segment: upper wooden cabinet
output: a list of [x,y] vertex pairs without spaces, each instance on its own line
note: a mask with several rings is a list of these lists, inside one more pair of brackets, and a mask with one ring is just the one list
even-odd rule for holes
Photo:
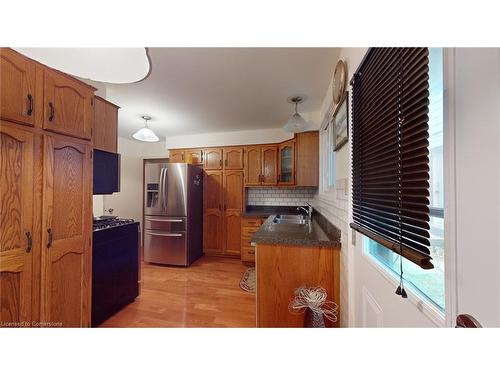
[[183,163],[185,160],[185,151],[183,150],[170,150],[169,161],[169,162],[174,163]]
[[94,95],[94,89],[82,83],[63,74],[49,69],[45,69],[44,74],[44,118],[43,125],[44,129],[63,134],[85,139],[91,139],[92,133],[92,126],[94,119],[93,107]]
[[310,131],[296,134],[296,186],[308,186],[315,187],[319,186],[319,131]]
[[204,168],[207,169],[222,169],[223,163],[223,149],[221,148],[210,148],[204,150]]
[[279,163],[278,185],[295,185],[295,140],[291,140],[280,144],[278,148],[279,150]]
[[185,161],[191,163],[195,165],[203,165],[203,159],[204,153],[203,155],[203,150],[199,149],[195,149],[191,150],[186,150],[185,153]]
[[96,95],[94,105],[94,116],[93,139],[93,147],[97,149],[115,153],[117,152],[117,137],[118,115],[118,111],[119,107],[108,101]]
[[262,168],[261,185],[276,185],[278,181],[278,175],[277,171],[278,163],[278,151],[276,145],[266,145],[261,147],[261,154]]
[[245,147],[244,154],[245,178],[245,186],[256,186],[261,185],[262,168],[261,157],[261,146],[251,146]]
[[92,234],[91,211],[91,171],[90,146],[71,142],[60,136],[44,136],[44,168],[42,236],[43,240],[42,257],[42,301],[41,320],[48,322],[60,322],[65,327],[73,327],[88,326],[90,321],[90,285],[91,279],[90,266],[90,243]]
[[227,147],[223,149],[224,155],[224,169],[229,170],[239,170],[243,169],[244,164],[243,159],[244,151],[243,147]]
[[1,162],[0,181],[0,278],[0,322],[5,323],[32,322],[32,284],[34,243],[39,244],[38,236],[34,229],[34,178],[34,134],[23,130],[2,121],[0,125],[0,158]]
[[2,119],[33,126],[35,122],[35,113],[40,107],[42,97],[36,97],[35,88],[37,65],[34,61],[28,59],[12,50],[5,48],[0,48],[0,116]]

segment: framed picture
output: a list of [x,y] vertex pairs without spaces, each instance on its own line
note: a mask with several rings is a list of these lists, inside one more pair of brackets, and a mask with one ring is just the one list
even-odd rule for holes
[[349,135],[348,124],[349,121],[348,116],[348,92],[346,92],[332,115],[331,124],[334,130],[334,150],[336,151],[342,148],[348,141],[348,133]]

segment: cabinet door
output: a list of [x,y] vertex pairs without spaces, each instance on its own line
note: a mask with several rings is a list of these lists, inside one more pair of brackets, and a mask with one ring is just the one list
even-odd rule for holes
[[245,185],[248,186],[256,186],[261,185],[262,172],[261,153],[261,146],[252,146],[245,148]]
[[224,254],[234,256],[240,256],[241,248],[241,210],[228,209],[230,210],[225,210],[224,217],[224,229],[225,237],[224,250]]
[[115,153],[117,152],[117,135],[118,107],[111,103],[99,97],[95,97],[94,110],[93,144],[94,148]]
[[60,324],[64,327],[73,327],[88,326],[90,321],[90,291],[91,283],[90,262],[91,218],[91,169],[90,146],[69,142],[65,138],[44,136],[43,222],[42,227],[42,299],[41,320]]
[[223,195],[223,171],[205,171],[205,176],[203,184],[204,194],[204,211],[213,210],[222,211]]
[[229,170],[239,170],[243,169],[243,147],[232,147],[230,148],[224,148],[224,169]]
[[224,171],[224,210],[235,210],[242,211],[243,209],[243,171]]
[[185,151],[183,150],[172,150],[170,151],[169,162],[174,163],[183,163],[185,160]]
[[191,158],[191,163],[194,165],[203,165],[203,150],[199,149],[195,150],[189,150],[185,151],[185,154],[186,162],[189,162]]
[[295,141],[293,140],[280,144],[279,149],[279,164],[278,185],[295,185]]
[[276,185],[278,180],[277,175],[277,146],[274,145],[270,146],[261,146],[262,170],[262,178],[261,176],[262,185]]
[[44,129],[84,139],[91,139],[91,134],[94,114],[93,109],[93,90],[88,87],[52,70],[46,69],[44,72]]
[[9,120],[32,126],[34,125],[35,109],[34,105],[35,100],[42,100],[42,98],[35,98],[35,87],[36,63],[9,49],[5,48],[0,48],[0,115],[2,119]]
[[310,132],[298,133],[296,136],[296,186],[312,186],[317,187],[319,184],[319,132],[317,131]]
[[205,149],[204,152],[204,168],[207,169],[222,169],[222,165],[223,149],[217,148],[213,149]]
[[206,171],[203,184],[204,194],[204,198],[203,202],[204,208],[204,220],[203,224],[204,236],[204,251],[208,254],[222,254],[223,248],[223,213],[222,209],[223,199],[223,171]]
[[9,323],[31,322],[32,259],[33,249],[30,245],[30,236],[35,242],[37,237],[33,229],[33,209],[34,135],[16,127],[8,125],[2,121],[0,128],[0,234],[0,323]]
[[221,255],[223,252],[223,218],[221,212],[211,212],[204,214],[204,219],[203,223],[204,231],[204,235],[203,239],[204,245],[204,251],[206,254]]

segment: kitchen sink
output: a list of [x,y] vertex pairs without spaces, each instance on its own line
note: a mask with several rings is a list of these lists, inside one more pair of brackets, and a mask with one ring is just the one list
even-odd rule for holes
[[308,223],[310,219],[302,215],[275,215],[277,216],[273,219],[273,223],[278,224],[295,224],[304,225]]

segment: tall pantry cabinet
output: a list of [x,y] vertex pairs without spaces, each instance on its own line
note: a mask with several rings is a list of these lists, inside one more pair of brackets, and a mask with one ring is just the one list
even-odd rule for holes
[[18,326],[87,327],[90,321],[92,208],[92,142],[94,94],[95,89],[73,78],[44,66],[9,49],[0,48],[0,322],[2,326]]

